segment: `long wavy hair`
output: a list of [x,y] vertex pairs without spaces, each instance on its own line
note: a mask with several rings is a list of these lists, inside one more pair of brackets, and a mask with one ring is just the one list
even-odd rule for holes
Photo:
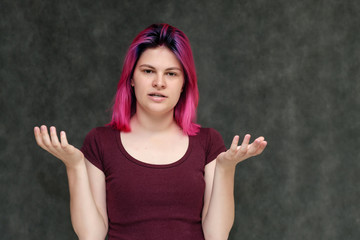
[[176,28],[167,24],[153,24],[138,34],[131,44],[125,57],[122,71],[120,79],[118,83],[117,90],[114,100],[112,110],[112,120],[108,125],[121,131],[127,132],[131,131],[130,124],[130,120],[136,111],[136,99],[134,91],[131,85],[131,81],[135,67],[139,58],[144,51],[149,48],[155,48],[159,46],[165,46],[173,52],[181,64],[183,69],[185,83],[184,88],[176,105],[174,111],[174,118],[176,122],[182,129],[185,134],[190,135],[196,135],[201,125],[196,124],[196,112],[199,100],[199,96],[195,66],[192,52],[188,38],[183,32]]

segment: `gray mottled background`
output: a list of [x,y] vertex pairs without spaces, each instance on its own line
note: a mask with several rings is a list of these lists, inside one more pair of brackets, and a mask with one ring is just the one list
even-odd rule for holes
[[360,153],[360,96],[359,66],[360,60],[360,1],[325,1],[265,0],[243,1],[147,1],[139,0],[117,1],[35,0],[31,1],[3,0],[0,4],[0,171],[0,239],[75,239],[69,217],[69,200],[66,172],[62,163],[38,147],[33,139],[33,127],[40,124],[53,125],[68,132],[70,141],[79,148],[87,132],[93,127],[106,124],[109,120],[109,109],[121,71],[125,51],[137,33],[152,23],[166,22],[183,30],[189,37],[194,51],[201,97],[198,113],[199,123],[219,130],[228,146],[234,134],[264,135],[270,144],[261,157],[243,162],[237,167],[236,184],[236,220],[230,236],[231,240],[240,239],[360,239]]

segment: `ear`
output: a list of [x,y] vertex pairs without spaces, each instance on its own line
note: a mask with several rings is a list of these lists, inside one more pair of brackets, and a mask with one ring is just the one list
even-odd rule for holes
[[131,79],[131,86],[134,87],[134,82],[132,78]]

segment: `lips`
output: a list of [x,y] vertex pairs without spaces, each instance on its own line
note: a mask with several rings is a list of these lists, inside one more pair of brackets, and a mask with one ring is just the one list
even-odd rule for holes
[[155,92],[147,94],[152,97],[159,97],[166,98],[168,97],[160,93]]

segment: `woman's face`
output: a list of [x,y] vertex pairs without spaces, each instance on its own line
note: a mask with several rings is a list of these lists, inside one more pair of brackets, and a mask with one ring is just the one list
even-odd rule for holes
[[174,54],[167,47],[161,46],[162,47],[150,48],[144,51],[140,57],[134,70],[133,77],[130,82],[134,88],[137,103],[136,108],[137,113],[141,111],[148,114],[154,115],[173,114],[173,111],[180,97],[184,83],[184,74],[180,63]]

